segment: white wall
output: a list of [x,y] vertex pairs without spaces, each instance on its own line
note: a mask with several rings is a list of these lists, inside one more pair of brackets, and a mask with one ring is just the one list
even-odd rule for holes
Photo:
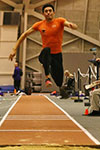
[[2,22],[3,24],[2,18],[3,20],[2,13],[0,13],[0,17],[1,15],[0,20],[0,85],[13,85],[13,81],[12,76],[14,68],[14,61],[12,62],[9,60],[8,59],[13,47],[14,46],[17,39],[18,31],[18,26],[14,25],[15,26],[11,25],[3,25]]

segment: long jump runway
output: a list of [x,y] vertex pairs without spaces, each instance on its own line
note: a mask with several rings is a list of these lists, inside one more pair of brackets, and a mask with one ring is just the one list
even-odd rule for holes
[[94,138],[70,116],[65,112],[58,106],[47,97],[43,95],[33,95],[31,96],[23,96],[16,101],[16,102],[10,109],[1,121],[0,124],[0,145],[82,145],[97,145],[100,143]]

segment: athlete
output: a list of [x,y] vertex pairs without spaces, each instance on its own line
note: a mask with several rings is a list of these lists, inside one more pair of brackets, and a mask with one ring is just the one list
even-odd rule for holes
[[47,87],[52,85],[52,83],[50,77],[50,73],[55,82],[58,87],[61,87],[63,82],[63,68],[62,51],[62,43],[64,27],[65,26],[72,29],[77,29],[77,25],[66,20],[67,19],[61,18],[54,18],[55,12],[53,5],[49,4],[47,4],[42,7],[42,13],[45,18],[46,19],[38,22],[37,22],[31,26],[28,30],[23,33],[17,41],[14,47],[12,52],[9,57],[10,60],[13,60],[13,58],[15,55],[17,51],[17,49],[21,43],[26,37],[34,32],[39,31],[41,35],[43,45],[42,46],[42,50],[39,56],[39,60],[43,65],[45,73],[45,78],[46,76],[45,82]]

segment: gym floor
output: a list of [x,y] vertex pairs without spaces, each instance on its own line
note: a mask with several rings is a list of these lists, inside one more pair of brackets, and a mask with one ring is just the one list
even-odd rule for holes
[[[99,117],[94,117],[86,116],[84,115],[86,107],[84,105],[84,101],[82,102],[73,102],[75,101],[70,98],[68,99],[60,99],[55,96],[51,96],[50,94],[45,94],[46,96],[52,100],[52,102],[56,103],[59,107],[69,114],[76,122],[90,133],[90,135],[92,135],[98,142],[100,145],[99,140],[100,142],[100,117],[98,116]],[[16,101],[18,98],[18,96],[5,96],[4,95],[3,100],[0,101],[0,118],[1,122],[5,115],[12,106]]]
[[89,107],[85,106],[84,102],[85,103],[86,102],[83,98],[83,102],[73,102],[75,101],[70,98],[68,99],[58,99],[58,98],[54,96],[50,96],[48,93],[48,97],[49,97],[58,105],[64,110],[72,117],[81,125],[87,130],[99,141],[100,141],[100,116],[90,116],[92,117],[84,115],[85,113],[85,109]]

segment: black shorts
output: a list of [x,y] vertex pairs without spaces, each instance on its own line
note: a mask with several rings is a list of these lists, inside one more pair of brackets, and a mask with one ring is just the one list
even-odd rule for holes
[[50,49],[51,48],[48,47],[44,48],[41,52],[39,56],[39,60],[41,64],[42,62],[45,71],[45,75],[49,75],[49,73],[50,73],[55,82],[57,86],[61,87],[63,82],[63,64],[62,53],[52,54],[50,53]]

